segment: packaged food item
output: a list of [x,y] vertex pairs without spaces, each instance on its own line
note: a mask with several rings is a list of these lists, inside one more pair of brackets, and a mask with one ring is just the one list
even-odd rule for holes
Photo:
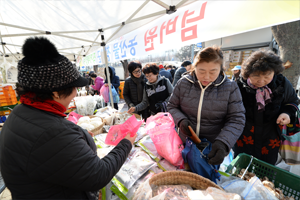
[[98,148],[106,148],[112,145],[109,145],[105,144],[105,141],[107,134],[99,134],[95,136],[94,139],[95,143]]
[[163,158],[158,154],[158,153],[154,144],[151,139],[149,135],[146,135],[146,136],[139,141],[138,141],[136,145],[139,146],[150,155],[150,157],[156,161],[157,162]]
[[161,168],[157,166],[154,166],[149,170],[156,174],[158,174],[164,172]]
[[139,186],[133,197],[133,200],[144,200],[148,199],[147,200],[152,198],[152,189],[149,183],[149,179],[147,180]]
[[89,123],[90,122],[90,118],[87,116],[86,116],[79,118],[79,119],[77,123],[79,125],[83,123]]
[[122,193],[126,195],[127,194],[129,190],[138,179],[152,167],[156,164],[156,163],[151,160],[147,159],[142,156],[138,154],[135,157],[125,164],[124,164],[120,170],[115,176],[112,181],[113,183]]
[[205,190],[190,190],[187,192],[190,200],[199,200],[197,199],[214,200],[219,199],[226,200],[241,200],[241,196],[237,194],[233,193],[228,193],[217,188],[211,187],[209,187]]
[[87,111],[87,106],[85,98],[79,97],[74,99],[76,100],[75,101],[77,112],[79,115],[85,116]]
[[136,133],[139,128],[143,122],[144,121],[137,121],[135,117],[136,116],[132,116],[122,124],[118,125],[111,126],[107,135],[105,143],[109,145],[116,145],[129,133],[132,138]]
[[93,130],[95,127],[93,125],[86,123],[80,123],[82,124],[77,124],[84,129],[88,130],[89,131]]
[[95,100],[94,96],[87,96],[86,99],[87,106],[86,109],[86,115],[93,115],[94,113],[95,107],[97,103]]
[[169,162],[165,159],[163,159],[159,161],[158,166],[158,167],[164,171],[176,171],[177,169],[178,168],[174,166]]
[[147,133],[144,127],[141,126],[138,130],[137,132],[137,136],[135,142],[135,143],[142,139],[146,134],[147,136]]
[[159,154],[175,166],[179,166],[177,167],[182,168],[184,167],[184,163],[182,155],[182,151],[184,148],[182,141],[176,131],[174,121],[170,113],[164,113],[160,112],[155,115],[148,118],[147,120],[145,129],[150,136]]
[[98,117],[92,117],[94,118],[90,118],[91,123],[92,121],[96,121],[99,122],[97,121],[103,122],[102,118]]
[[107,147],[105,148],[97,148],[97,156],[101,159],[105,157],[113,148],[114,147]]
[[[183,200],[189,200],[188,196],[188,192],[189,190],[193,190],[191,186],[187,185],[163,185],[159,186],[154,186],[152,190],[152,196],[154,197],[163,193],[165,194],[163,199],[166,200],[178,199]],[[161,197],[160,198],[161,200]]]

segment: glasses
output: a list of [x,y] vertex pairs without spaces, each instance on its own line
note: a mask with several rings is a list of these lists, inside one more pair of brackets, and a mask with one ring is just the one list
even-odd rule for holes
[[145,75],[146,79],[148,79],[153,76],[155,75],[151,73],[152,74]]
[[133,74],[137,74],[141,73],[141,69],[137,70],[139,71],[134,71],[132,72]]

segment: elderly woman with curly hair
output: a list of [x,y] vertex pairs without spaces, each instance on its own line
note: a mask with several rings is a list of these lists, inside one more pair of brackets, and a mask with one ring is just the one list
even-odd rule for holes
[[284,125],[288,124],[294,119],[296,110],[291,104],[298,105],[298,98],[291,84],[281,73],[284,69],[282,62],[279,57],[270,51],[259,51],[252,54],[243,64],[241,71],[241,76],[236,80],[240,89],[246,111],[246,122],[244,130],[242,134],[233,148],[236,156],[240,153],[247,153],[259,159],[274,165],[277,160],[280,143],[281,133],[278,125]]

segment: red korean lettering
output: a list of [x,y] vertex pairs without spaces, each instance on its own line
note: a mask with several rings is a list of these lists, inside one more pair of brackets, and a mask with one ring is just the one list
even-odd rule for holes
[[[184,15],[183,15],[181,27],[182,28],[181,33],[181,39],[183,42],[186,41],[197,38],[197,24],[189,27],[186,27],[187,24],[195,22],[200,20],[204,18],[205,11],[207,2],[204,2],[201,7],[200,14],[194,18],[188,19],[186,18],[194,14],[194,11],[190,12],[188,11],[190,10],[185,11]],[[192,32],[192,34],[188,36],[186,36],[186,32],[187,34],[188,32]]]
[[[156,31],[158,26],[153,27],[155,28],[150,29],[150,32],[148,29],[146,32],[144,36],[145,46],[146,48],[149,42],[150,44],[151,42],[151,46],[150,47],[145,49],[146,53],[148,51],[154,50],[154,46],[153,42],[155,37],[157,37],[157,34],[155,34]],[[147,36],[148,31],[149,31],[149,36]]]
[[167,25],[164,24],[167,22],[165,22],[161,25],[160,34],[160,44],[164,43],[163,42],[163,30],[166,29],[166,35],[168,35],[172,33],[176,32],[176,24],[178,17],[177,15],[173,21],[172,20],[171,18],[167,23]]

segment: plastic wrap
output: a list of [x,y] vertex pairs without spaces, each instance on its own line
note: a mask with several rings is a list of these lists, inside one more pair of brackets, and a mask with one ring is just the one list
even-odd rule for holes
[[75,102],[77,111],[78,114],[84,116],[86,115],[87,109],[86,99],[81,97],[82,98],[75,98]]
[[169,162],[165,159],[163,159],[159,161],[158,166],[160,168],[164,171],[176,171],[177,169],[178,168],[174,166]]
[[86,111],[86,115],[93,115],[94,113],[95,107],[97,102],[96,101],[94,97],[92,96],[87,96],[86,99],[87,106]]
[[137,180],[152,167],[156,164],[156,163],[151,160],[149,160],[142,156],[138,154],[135,157],[125,164],[124,164],[120,170],[115,176],[112,181],[117,188],[125,195],[129,192],[128,191]]
[[139,141],[138,141],[136,145],[139,146],[150,155],[150,157],[156,161],[157,162],[163,158],[158,154],[158,153],[154,144],[151,139],[149,135],[146,135],[146,136]]
[[189,200],[188,197],[188,191],[193,189],[192,188],[190,185],[162,185],[160,186],[156,186],[152,187],[152,193],[153,199],[158,195],[165,193],[164,198],[160,197],[159,199],[170,200],[174,199],[183,200]]

